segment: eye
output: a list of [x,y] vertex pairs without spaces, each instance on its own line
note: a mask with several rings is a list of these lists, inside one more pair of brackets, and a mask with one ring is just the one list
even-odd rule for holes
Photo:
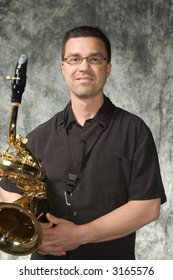
[[73,64],[74,63],[80,63],[81,62],[81,58],[76,56],[70,56],[72,57],[68,57],[68,62]]
[[91,58],[90,56],[90,61],[93,63],[99,63],[103,60],[102,59],[101,57],[93,56]]

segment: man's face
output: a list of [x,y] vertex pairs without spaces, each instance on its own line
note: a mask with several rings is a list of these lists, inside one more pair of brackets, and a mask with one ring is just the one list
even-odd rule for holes
[[[80,98],[85,99],[91,98],[96,96],[99,94],[103,94],[103,88],[106,82],[107,77],[110,75],[111,68],[111,64],[104,60],[102,64],[89,64],[86,58],[82,60],[81,64],[75,64],[73,65],[69,64],[65,61],[62,62],[62,72],[65,80],[67,84],[70,89],[71,97],[74,95]],[[78,57],[86,57],[98,55],[107,58],[107,54],[105,46],[103,42],[99,38],[93,37],[80,37],[78,38],[72,38],[68,40],[65,46],[64,58],[71,56]]]

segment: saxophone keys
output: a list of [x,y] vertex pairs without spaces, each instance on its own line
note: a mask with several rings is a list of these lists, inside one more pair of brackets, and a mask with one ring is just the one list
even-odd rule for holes
[[28,140],[27,138],[23,138],[22,141],[23,144],[27,144]]
[[6,80],[20,80],[20,77],[18,77],[6,76]]

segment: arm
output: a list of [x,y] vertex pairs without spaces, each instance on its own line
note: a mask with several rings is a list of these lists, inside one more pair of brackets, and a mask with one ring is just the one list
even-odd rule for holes
[[6,191],[0,187],[0,199],[5,202],[9,202],[9,203],[13,202],[18,199],[21,198],[21,195],[17,193],[14,193]]
[[152,199],[154,200],[135,201],[131,201],[117,209],[106,215],[105,215],[98,219],[88,224],[88,234],[89,242],[99,242],[111,240],[123,237],[139,229],[145,225],[155,220],[159,217],[160,209],[160,199]]
[[[86,224],[80,225],[76,225],[73,223],[66,220],[57,218],[52,215],[48,214],[47,217],[50,223],[43,225],[44,239],[39,252],[42,254],[46,254],[50,253],[54,255],[58,255],[65,254],[65,251],[72,250],[84,244],[102,242],[120,238],[125,236],[137,230],[147,224],[155,220],[159,217],[160,209],[160,199],[151,199],[153,200],[130,201],[126,204],[103,216],[97,219]],[[56,226],[51,229],[52,223]]]

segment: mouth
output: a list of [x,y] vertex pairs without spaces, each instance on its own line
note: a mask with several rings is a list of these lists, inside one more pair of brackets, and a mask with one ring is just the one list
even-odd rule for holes
[[91,79],[91,77],[87,76],[82,76],[77,78],[78,80],[83,79]]
[[79,77],[75,80],[80,81],[93,81],[93,79],[91,77],[87,76],[81,76],[83,77]]

